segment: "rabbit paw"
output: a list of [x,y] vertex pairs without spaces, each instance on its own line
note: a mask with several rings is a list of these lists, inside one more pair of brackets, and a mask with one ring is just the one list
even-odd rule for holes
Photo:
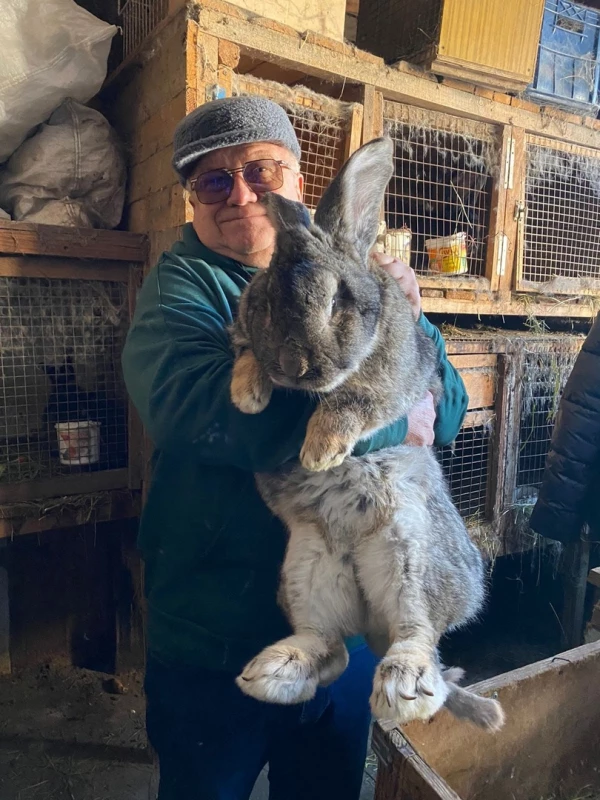
[[325,471],[341,465],[352,449],[345,440],[334,434],[329,435],[325,434],[318,438],[317,433],[312,434],[309,430],[300,454],[300,458],[303,468],[313,472]]
[[257,414],[263,411],[267,406],[270,400],[273,386],[270,380],[265,374],[251,351],[245,351],[236,361],[234,365],[231,384],[231,401],[242,413]]
[[370,701],[373,713],[379,720],[390,720],[401,725],[417,719],[426,720],[432,716],[443,706],[450,688],[444,681],[438,665],[426,649],[406,643],[393,647],[389,654],[382,660],[377,669]]
[[298,648],[284,644],[276,644],[266,648],[248,664],[236,679],[236,684],[246,694],[258,700],[285,705],[304,702],[314,698],[319,679],[318,672],[305,652]]

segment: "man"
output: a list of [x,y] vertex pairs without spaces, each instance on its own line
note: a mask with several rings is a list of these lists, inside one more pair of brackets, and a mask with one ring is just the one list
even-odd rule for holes
[[[159,800],[241,800],[248,798],[260,770],[268,762],[271,800],[355,800],[359,797],[370,719],[368,702],[375,660],[361,640],[349,642],[350,664],[342,678],[304,705],[285,707],[260,703],[240,693],[233,680],[252,656],[290,631],[275,599],[286,538],[282,525],[265,508],[254,485],[253,472],[272,470],[298,456],[314,401],[300,393],[275,391],[267,409],[258,416],[239,414],[228,398],[233,356],[227,333],[241,293],[257,269],[268,268],[276,236],[258,199],[267,190],[300,201],[303,183],[299,170],[300,147],[288,118],[280,106],[260,97],[238,97],[208,103],[185,117],[175,132],[173,165],[190,194],[194,217],[170,252],[164,253],[144,283],[122,358],[127,387],[154,444],[153,477],[142,519],[139,542],[145,563],[145,581],[148,604],[147,729],[161,766]],[[412,302],[416,319],[437,344],[445,393],[436,420],[430,395],[413,413],[356,447],[359,454],[407,441],[416,444],[445,444],[456,438],[468,401],[461,379],[447,361],[441,334],[421,315],[418,287],[411,269],[392,258],[379,259],[400,282]]]

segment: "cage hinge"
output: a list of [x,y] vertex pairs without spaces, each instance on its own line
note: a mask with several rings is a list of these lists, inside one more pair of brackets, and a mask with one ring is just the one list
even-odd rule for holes
[[518,222],[518,223],[522,221],[524,217],[525,213],[525,208],[526,208],[524,200],[519,200],[515,202],[514,217],[514,221]]
[[508,249],[508,236],[503,233],[499,235],[499,240],[497,253],[496,270],[496,274],[502,277],[505,273]]
[[504,189],[513,189],[514,166],[515,158],[515,140],[511,135],[507,148],[504,175]]

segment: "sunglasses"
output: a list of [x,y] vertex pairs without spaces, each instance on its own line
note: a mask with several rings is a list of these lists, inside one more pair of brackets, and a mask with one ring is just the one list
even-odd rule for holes
[[228,199],[234,186],[234,177],[235,173],[241,173],[244,181],[254,193],[260,194],[280,189],[284,182],[283,168],[294,170],[292,166],[283,161],[271,159],[263,159],[246,162],[243,167],[232,169],[215,169],[202,173],[190,181],[190,189],[194,191],[199,202],[206,205],[219,203]]

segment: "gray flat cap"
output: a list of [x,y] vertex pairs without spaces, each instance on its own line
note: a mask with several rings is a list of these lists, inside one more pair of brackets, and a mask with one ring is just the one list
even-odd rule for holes
[[194,165],[200,157],[219,148],[264,141],[277,143],[285,147],[300,160],[301,152],[297,137],[289,118],[281,106],[266,98],[257,96],[238,96],[211,101],[199,107],[187,115],[178,125],[175,131],[173,144],[174,150],[172,164],[184,185]]

